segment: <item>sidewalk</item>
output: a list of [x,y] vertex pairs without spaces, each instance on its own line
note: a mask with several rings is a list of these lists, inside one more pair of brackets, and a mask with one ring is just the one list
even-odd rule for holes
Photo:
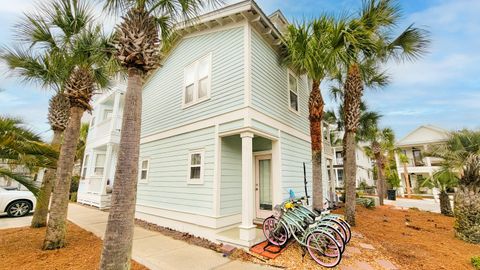
[[384,201],[386,205],[392,205],[397,207],[414,208],[418,208],[419,210],[432,212],[435,213],[440,213],[440,204],[435,202],[433,199],[424,199],[420,200],[414,199],[409,199],[397,198],[396,201],[386,200],[384,200]]
[[[276,269],[227,259],[221,254],[211,250],[189,244],[183,241],[173,239],[157,232],[151,231],[135,226],[133,241],[133,245],[132,258],[136,261],[153,270],[159,269],[164,270],[181,270],[204,269],[227,270],[225,269],[233,270],[250,269],[254,270],[267,269]],[[103,239],[109,213],[72,203],[69,206],[68,219],[72,222],[86,230],[91,232]]]

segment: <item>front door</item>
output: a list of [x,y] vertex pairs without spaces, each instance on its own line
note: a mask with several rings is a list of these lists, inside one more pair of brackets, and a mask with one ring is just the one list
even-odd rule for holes
[[272,213],[273,196],[272,193],[273,189],[272,188],[272,157],[270,153],[266,155],[257,155],[255,158],[255,190],[256,194],[255,198],[256,212],[256,217],[263,219],[269,217]]

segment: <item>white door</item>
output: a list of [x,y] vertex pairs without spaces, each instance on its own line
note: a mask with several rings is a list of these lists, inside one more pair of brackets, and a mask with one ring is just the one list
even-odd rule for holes
[[263,219],[269,217],[272,213],[273,206],[272,169],[272,157],[270,153],[266,155],[259,155],[255,157],[255,196],[256,214],[256,218],[261,218]]

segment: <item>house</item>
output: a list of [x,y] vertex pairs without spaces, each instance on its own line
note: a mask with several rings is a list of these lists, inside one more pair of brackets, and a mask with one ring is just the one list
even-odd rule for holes
[[[358,188],[361,182],[365,183],[369,186],[375,186],[375,182],[373,178],[373,162],[364,149],[367,143],[363,142],[358,142],[355,149],[357,170],[356,175],[356,185]],[[328,168],[333,176],[335,180],[336,187],[340,188],[344,188],[344,179],[343,156],[343,146],[341,143],[333,144],[332,150],[334,158],[333,159],[333,164],[328,164]],[[334,141],[338,141],[342,139],[344,132],[337,129],[336,125],[330,125],[332,132]]]
[[[282,48],[282,31],[288,23],[279,10],[267,17],[254,1],[243,1],[200,16],[193,24],[180,29],[181,38],[162,63],[162,67],[149,76],[144,84],[138,189],[137,193],[136,218],[208,239],[215,242],[223,242],[246,248],[263,240],[263,233],[254,225],[272,214],[272,207],[289,197],[290,189],[299,197],[305,194],[304,176],[308,181],[307,188],[311,196],[311,157],[308,112],[308,99],[311,82],[306,76],[297,74],[280,64],[279,53]],[[97,100],[94,106],[93,129],[89,135],[82,181],[78,196],[78,201],[108,208],[109,192],[113,180],[123,99],[121,88]],[[332,149],[327,135],[324,144],[323,164],[333,160]],[[323,169],[324,195],[328,196],[330,190],[326,165]]]
[[[0,168],[8,169],[17,174],[20,174],[29,177],[33,181],[36,186],[40,187],[43,181],[43,178],[45,174],[46,170],[45,168],[40,168],[34,172],[30,170],[24,166],[20,165],[14,165],[10,164],[6,161],[2,161],[0,164]],[[10,178],[0,176],[0,187],[6,187],[17,188],[21,190],[27,190],[25,187],[16,181]]]
[[426,192],[431,193],[432,191],[425,188],[421,188],[420,185],[424,179],[432,176],[434,172],[440,169],[442,160],[438,158],[430,157],[426,154],[432,146],[444,143],[449,139],[449,131],[430,125],[422,125],[417,128],[398,141],[395,145],[403,154],[407,156],[408,160],[408,164],[401,164],[398,152],[395,156],[397,168],[400,179],[402,179],[402,186],[401,191],[405,193],[405,168],[408,175],[408,180],[413,193],[417,193]]

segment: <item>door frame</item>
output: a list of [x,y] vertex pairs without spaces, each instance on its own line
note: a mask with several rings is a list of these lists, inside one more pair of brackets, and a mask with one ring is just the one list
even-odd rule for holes
[[[255,219],[264,219],[272,215],[273,205],[274,207],[274,182],[273,175],[274,177],[273,170],[273,157],[271,149],[266,151],[262,151],[254,152],[253,155],[254,156],[253,161],[254,175],[253,179],[254,183],[255,201],[254,203],[255,207]],[[263,160],[266,159],[270,159],[270,177],[271,189],[272,207],[272,211],[264,210],[260,210],[259,185],[259,166],[257,165],[259,160]]]

